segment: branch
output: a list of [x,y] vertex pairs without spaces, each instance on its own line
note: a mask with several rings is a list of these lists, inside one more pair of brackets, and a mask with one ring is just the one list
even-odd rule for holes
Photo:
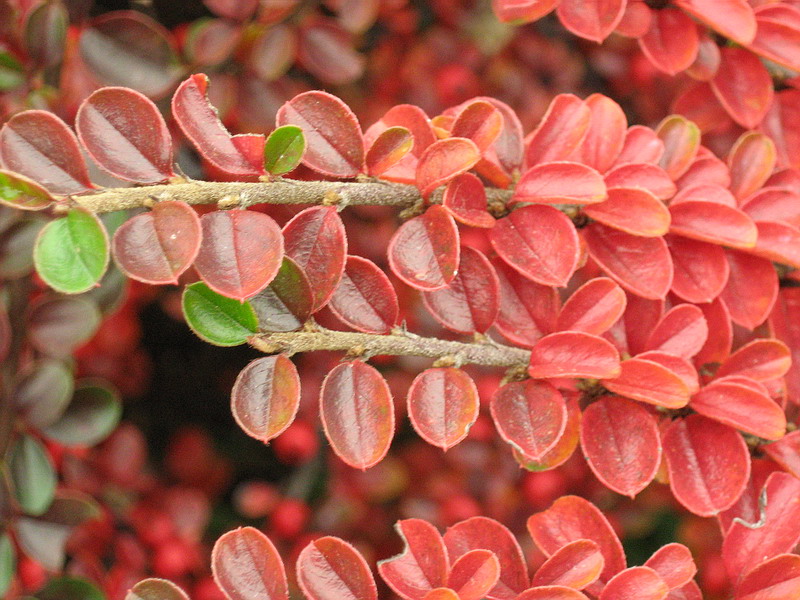
[[[320,204],[392,206],[402,208],[410,208],[422,200],[417,188],[412,185],[380,181],[352,182],[320,181],[307,181],[280,179],[269,182],[209,182],[203,181],[124,188],[109,188],[94,194],[71,197],[74,202],[94,213],[102,213],[147,206],[155,200],[181,200],[190,204],[218,204],[222,207],[249,206],[262,203],[277,204]],[[487,193],[489,204],[500,202],[504,203],[510,198],[512,191],[488,188]],[[434,203],[441,202],[441,189],[430,200]]]
[[469,343],[421,337],[397,328],[389,335],[343,332],[325,329],[311,331],[302,331],[283,333],[266,333],[253,336],[249,341],[250,345],[267,354],[284,353],[290,355],[298,353],[324,350],[329,351],[344,351],[356,356],[394,355],[399,356],[416,356],[437,359],[450,357],[454,365],[472,364],[499,367],[527,367],[530,359],[530,351],[496,343],[492,341]]

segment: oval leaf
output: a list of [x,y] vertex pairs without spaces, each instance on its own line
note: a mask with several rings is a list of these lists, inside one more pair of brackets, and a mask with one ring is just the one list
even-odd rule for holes
[[234,346],[242,344],[258,330],[258,321],[252,306],[246,302],[242,303],[218,294],[201,281],[185,287],[183,295],[182,304],[184,316],[192,331],[202,339],[212,344],[222,346]]
[[446,581],[449,568],[448,559],[442,537],[433,525],[421,519],[407,519],[396,522],[395,529],[404,541],[405,547],[403,553],[378,563],[378,571],[386,583],[401,597],[408,600],[422,600],[430,590],[442,587]]
[[148,578],[139,582],[130,589],[125,596],[125,600],[189,600],[189,598],[183,590],[168,580],[152,578]]
[[416,184],[422,196],[426,198],[438,187],[471,169],[480,160],[480,151],[473,141],[465,138],[454,137],[437,141],[430,145],[420,157],[416,172]]
[[484,185],[478,177],[470,173],[465,173],[450,181],[447,185],[443,194],[442,203],[451,213],[455,219],[462,223],[473,227],[490,228],[494,226],[496,219],[487,211],[487,199]]
[[0,169],[0,203],[15,208],[25,210],[41,210],[50,206],[55,200],[46,189],[32,180],[18,174],[6,171]]
[[366,561],[351,545],[336,537],[322,537],[313,541],[302,550],[298,558],[296,570],[299,587],[309,600],[377,600],[377,591],[375,583]]
[[563,586],[579,590],[583,589],[598,579],[603,569],[605,562],[598,544],[591,540],[577,540],[563,546],[551,556],[538,568],[531,582],[534,587],[556,585]]
[[302,327],[312,313],[313,305],[313,294],[311,285],[304,271],[289,256],[284,256],[280,269],[275,277],[265,289],[249,300],[258,318],[258,326],[262,331],[283,332],[294,331]]
[[55,440],[65,446],[93,446],[107,437],[118,425],[123,410],[117,393],[108,387],[89,383],[82,383],[77,385],[71,401],[66,410],[56,422],[45,429],[43,433],[49,438]]
[[533,347],[528,372],[533,378],[553,378],[570,377],[593,378],[614,378],[620,374],[619,354],[612,344],[604,339],[587,333],[568,331],[548,335],[538,341]]
[[500,564],[496,556],[490,550],[473,550],[461,556],[454,564],[448,577],[448,587],[457,591],[457,597],[461,600],[482,600],[496,584],[500,574]]
[[606,187],[602,175],[591,167],[576,162],[550,162],[539,164],[525,172],[517,183],[511,203],[525,202],[553,204],[562,203],[580,205],[587,205],[602,202],[607,198]]
[[347,325],[361,332],[384,334],[389,333],[397,323],[399,308],[396,292],[386,274],[370,260],[356,256],[348,256],[343,275],[330,300],[329,307],[334,314]]
[[627,302],[625,293],[615,282],[607,278],[599,277],[591,280],[574,292],[563,306],[557,320],[556,326],[558,330],[579,331],[595,335],[600,335],[607,331],[623,314]]
[[403,159],[413,148],[415,141],[410,131],[406,127],[394,126],[385,130],[375,138],[366,154],[365,160],[368,174],[372,176],[378,177],[390,169]]
[[288,590],[284,565],[274,545],[264,534],[252,527],[244,527],[227,532],[216,540],[212,553],[211,564],[214,579],[219,587],[230,600],[249,600],[254,597],[263,600],[288,600]]

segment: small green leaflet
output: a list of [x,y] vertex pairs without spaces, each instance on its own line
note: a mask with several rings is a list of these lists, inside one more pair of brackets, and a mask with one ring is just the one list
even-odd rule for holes
[[46,189],[27,177],[0,169],[0,202],[15,208],[26,210],[40,210],[48,207],[55,200]]
[[299,127],[292,125],[285,125],[274,130],[266,141],[264,149],[264,169],[272,175],[280,175],[291,171],[299,165],[304,153],[306,144],[303,132]]
[[241,302],[218,294],[210,289],[205,283],[199,282],[186,286],[183,296],[183,312],[188,325],[202,339],[212,344],[220,346],[235,346],[245,343],[247,339],[258,331],[258,321],[254,310],[249,302]]
[[18,439],[12,450],[9,463],[10,471],[16,497],[27,515],[38,516],[46,512],[53,500],[57,481],[55,471],[47,452],[42,444],[33,437],[26,435]]

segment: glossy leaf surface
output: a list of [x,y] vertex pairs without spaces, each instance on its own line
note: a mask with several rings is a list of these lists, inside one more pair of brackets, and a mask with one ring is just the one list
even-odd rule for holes
[[426,369],[415,378],[409,389],[407,398],[409,417],[414,428],[421,437],[431,444],[446,450],[454,446],[464,439],[477,418],[479,406],[478,391],[472,379],[462,370],[450,367]]
[[241,302],[216,293],[201,281],[187,286],[184,290],[182,303],[184,316],[190,328],[202,339],[215,345],[224,346],[234,346],[242,344],[258,330],[258,321],[252,306],[246,302]]
[[301,128],[293,125],[286,125],[277,128],[270,134],[265,143],[264,150],[264,167],[267,172],[273,175],[279,175],[290,172],[299,165],[303,157],[306,147],[305,137]]
[[423,197],[428,197],[435,188],[446,183],[471,169],[480,160],[480,151],[473,141],[465,138],[448,138],[432,143],[420,157],[416,172],[416,184]]
[[574,162],[548,162],[539,164],[525,172],[516,185],[512,202],[523,202],[553,204],[561,203],[581,205],[595,204],[603,201],[607,197],[606,186],[600,173],[588,166]]
[[612,344],[600,337],[580,332],[567,331],[551,334],[539,340],[533,347],[528,373],[535,378],[570,377],[593,378],[614,378],[620,374],[619,354]]
[[576,540],[565,545],[554,553],[538,568],[531,583],[534,587],[543,586],[558,585],[581,590],[597,580],[603,569],[605,561],[598,545],[593,540]]
[[309,600],[377,600],[377,592],[375,583],[366,561],[351,545],[336,537],[322,537],[315,540],[303,549],[298,558],[296,570],[299,586]]
[[470,173],[465,173],[450,181],[444,191],[442,203],[452,214],[457,221],[475,227],[488,228],[493,227],[496,219],[487,211],[487,200],[484,185],[478,177]]
[[216,583],[230,600],[248,600],[252,598],[267,600],[288,600],[288,593],[286,575],[282,560],[273,544],[263,533],[252,527],[244,527],[227,532],[217,539],[212,552],[211,562],[212,570]]
[[500,564],[496,556],[489,550],[475,549],[461,556],[453,565],[448,578],[448,587],[456,590],[459,600],[483,600],[495,586],[500,576]]
[[449,563],[442,537],[436,529],[429,522],[419,519],[407,519],[396,522],[395,529],[404,540],[405,546],[403,553],[378,563],[378,571],[386,583],[400,596],[408,600],[423,600],[431,590],[445,586],[449,569]]

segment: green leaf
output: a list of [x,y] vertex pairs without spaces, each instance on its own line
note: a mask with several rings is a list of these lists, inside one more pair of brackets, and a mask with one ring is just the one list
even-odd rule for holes
[[103,593],[91,583],[83,579],[68,577],[59,577],[49,581],[45,587],[36,594],[37,600],[105,600]]
[[279,175],[293,170],[299,165],[305,150],[306,144],[302,129],[293,125],[285,125],[274,130],[267,139],[264,149],[264,164],[265,170],[274,175]]
[[12,449],[9,464],[13,484],[16,497],[26,514],[37,516],[45,513],[53,501],[57,480],[53,465],[43,445],[32,437],[25,435],[18,440]]
[[120,420],[122,408],[117,393],[109,387],[95,382],[90,383],[84,382],[78,384],[69,406],[57,421],[43,431],[46,436],[57,441],[66,446],[92,446],[101,441],[112,432]]
[[186,321],[195,334],[212,344],[220,346],[235,346],[245,343],[250,336],[258,331],[258,322],[255,312],[249,302],[242,302],[222,296],[213,291],[205,284],[200,282],[186,286],[183,296],[183,310]]
[[14,547],[8,534],[3,533],[0,537],[0,597],[4,597],[9,589],[16,570],[16,556]]
[[34,181],[19,174],[4,170],[0,170],[0,202],[15,208],[26,210],[41,210],[51,205],[55,199],[46,189]]
[[41,231],[34,248],[34,263],[38,273],[44,281],[54,289],[63,293],[76,294],[89,290],[96,285],[106,270],[109,260],[109,242],[107,232],[97,217],[82,207],[69,210],[68,215],[51,222]]
[[21,63],[14,58],[13,56],[6,52],[0,52],[0,92],[11,90],[21,86],[25,81],[24,69]]

